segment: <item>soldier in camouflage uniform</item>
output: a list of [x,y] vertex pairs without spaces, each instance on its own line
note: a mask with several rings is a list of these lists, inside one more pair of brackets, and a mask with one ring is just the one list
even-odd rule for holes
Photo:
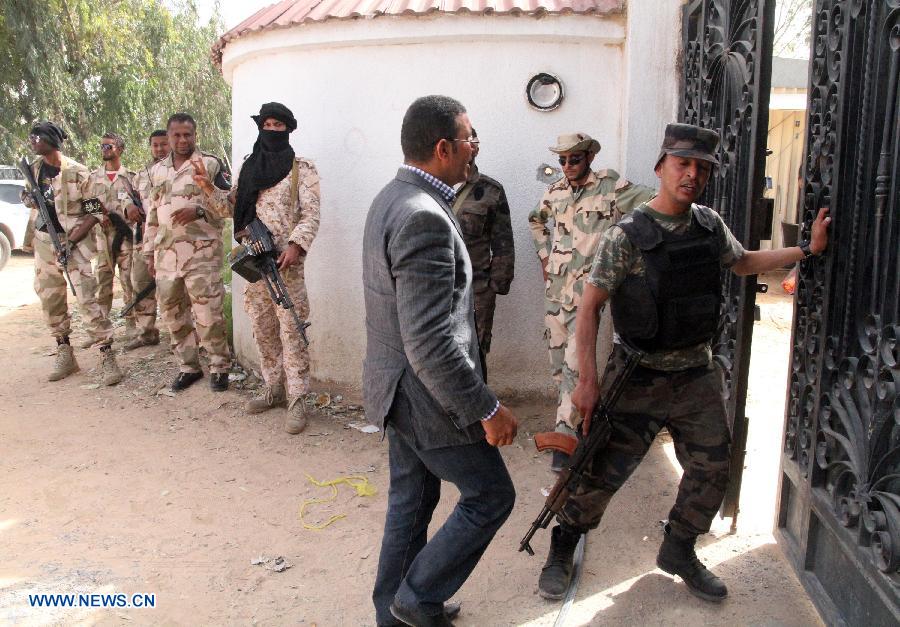
[[[487,379],[487,366],[486,355],[490,351],[496,296],[508,294],[514,274],[514,245],[509,208],[504,189],[499,182],[479,172],[477,165],[473,161],[467,182],[458,190],[453,210],[460,224],[463,236],[473,267],[473,283],[475,294],[475,319],[482,359],[482,371],[485,382]],[[475,158],[478,154],[478,144],[475,144]],[[473,137],[478,137],[473,128]]]
[[561,510],[552,533],[550,553],[539,580],[539,591],[544,598],[557,599],[564,595],[572,572],[572,556],[580,534],[597,527],[611,498],[640,463],[660,429],[666,426],[674,441],[676,455],[684,471],[656,563],[663,571],[681,576],[691,592],[708,601],[720,601],[727,596],[727,586],[698,560],[694,549],[697,536],[708,532],[728,483],[730,432],[722,393],[723,375],[711,360],[710,344],[717,332],[721,297],[720,278],[722,266],[740,275],[761,273],[824,251],[827,244],[827,210],[822,210],[812,228],[812,241],[787,249],[746,252],[714,210],[696,204],[717,161],[718,134],[686,124],[669,124],[655,170],[660,182],[660,194],[606,231],[600,243],[578,314],[578,359],[580,375],[572,400],[584,420],[582,427],[586,434],[600,395],[623,369],[628,349],[617,343],[600,387],[597,377],[596,343],[600,308],[610,299],[615,330],[621,341],[644,352],[612,413],[610,442],[593,457],[580,484]]
[[[539,204],[529,215],[529,225],[545,279],[545,337],[548,342],[552,377],[558,388],[558,406],[555,420],[556,430],[572,434],[579,418],[571,403],[571,394],[577,381],[575,320],[583,289],[583,282],[588,273],[601,236],[608,227],[639,204],[653,196],[654,190],[641,185],[631,183],[611,169],[591,171],[590,166],[600,147],[600,143],[584,133],[560,135],[557,145],[549,149],[558,155],[564,176],[548,187]],[[551,468],[557,472],[565,465],[566,455],[555,451]]]
[[[101,200],[108,213],[95,229],[98,254],[95,274],[98,284],[97,299],[105,315],[109,316],[113,298],[113,283],[115,270],[117,267],[125,304],[130,303],[133,298],[133,292],[131,278],[133,250],[133,232],[126,223],[125,208],[130,202],[134,192],[133,181],[135,174],[121,165],[121,156],[125,148],[125,142],[119,135],[111,132],[103,135],[100,147],[103,164],[90,174],[88,183],[90,194]],[[126,334],[130,340],[136,328],[134,309],[126,315]]]
[[[210,204],[221,214],[234,212],[236,238],[240,240],[242,232],[253,218],[258,218],[269,230],[280,253],[277,265],[301,320],[309,317],[309,305],[304,279],[304,262],[319,227],[320,197],[319,176],[312,161],[295,155],[289,143],[289,134],[297,128],[297,122],[288,108],[278,103],[267,103],[262,106],[259,114],[252,117],[258,126],[259,136],[253,151],[245,161],[236,186],[227,194],[218,190],[199,171],[196,180],[208,195]],[[309,388],[309,354],[290,311],[273,303],[264,280],[244,285],[244,301],[261,359],[261,368],[266,387],[262,395],[247,402],[247,412],[255,414],[289,402],[285,430],[293,435],[299,433],[306,427],[307,415],[303,398]]]
[[[31,167],[63,245],[68,249],[68,269],[88,334],[102,354],[102,382],[106,385],[113,385],[121,381],[122,375],[111,348],[113,331],[111,323],[96,299],[96,284],[91,269],[91,259],[96,253],[96,242],[88,235],[103,213],[94,207],[102,206],[89,195],[88,168],[61,154],[60,149],[66,134],[53,123],[44,122],[35,125],[30,136],[32,149],[38,157]],[[55,368],[49,377],[50,382],[60,380],[79,370],[70,342],[70,319],[67,300],[69,287],[44,223],[39,217],[36,222],[33,242],[35,262],[35,290],[41,301],[44,317],[58,346]],[[37,209],[29,194],[22,198],[32,209]]]
[[[150,168],[169,154],[168,136],[165,131],[160,129],[153,132],[148,139],[153,160],[139,171],[134,177],[133,189],[140,206],[132,200],[125,209],[128,222],[134,226],[135,239],[133,250],[131,281],[134,292],[139,292],[154,280],[150,273],[148,265],[143,253],[142,243],[145,230],[146,209],[150,204]],[[133,312],[137,330],[135,337],[125,344],[122,350],[129,351],[145,346],[159,345],[159,331],[156,327],[156,290],[154,289],[147,296],[134,306]],[[189,302],[184,305],[189,309]]]
[[[206,170],[220,188],[228,187],[227,173],[218,158],[196,150],[196,122],[187,113],[175,113],[168,119],[167,130],[171,154],[150,168],[150,199],[143,245],[150,272],[156,279],[162,317],[170,333],[174,352],[181,362],[179,373],[170,389],[179,392],[203,377],[195,334],[195,323],[201,343],[209,355],[210,386],[213,391],[227,391],[231,360],[223,311],[224,287],[222,276],[223,250],[222,231],[227,214],[220,214],[208,206],[208,201],[194,179],[198,167]],[[190,302],[190,310],[185,305],[185,294]]]

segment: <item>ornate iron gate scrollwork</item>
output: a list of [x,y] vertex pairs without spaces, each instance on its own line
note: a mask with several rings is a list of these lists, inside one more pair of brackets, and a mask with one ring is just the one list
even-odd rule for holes
[[[718,157],[721,165],[713,174],[699,202],[715,209],[746,249],[758,249],[760,238],[770,83],[774,11],[774,0],[693,0],[683,9],[683,70],[680,120],[718,131],[721,138]],[[718,338],[713,347],[714,358],[722,367],[725,377],[724,393],[729,420],[733,427],[734,437],[730,483],[721,511],[722,516],[737,516],[747,425],[745,409],[756,286],[755,277],[741,278],[726,270],[723,274],[723,316]]]
[[829,206],[832,214],[832,243],[827,256],[802,263],[795,308],[788,404],[786,414],[778,524],[779,540],[828,624],[900,624],[900,360],[900,98],[900,0],[816,0],[814,9],[804,193],[805,233],[818,207]]

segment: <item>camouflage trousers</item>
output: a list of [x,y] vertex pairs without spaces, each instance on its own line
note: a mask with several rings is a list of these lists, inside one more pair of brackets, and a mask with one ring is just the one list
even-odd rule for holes
[[155,261],[157,288],[162,318],[170,333],[173,351],[181,363],[181,372],[201,372],[197,340],[197,335],[209,358],[210,373],[224,373],[230,370],[231,362],[223,310],[224,288],[222,277],[223,246],[221,240],[176,241],[169,246],[155,251]]
[[[558,520],[581,532],[596,528],[610,500],[642,460],[660,429],[666,426],[673,439],[677,458],[684,471],[674,505],[668,516],[674,537],[687,539],[707,532],[721,504],[728,483],[729,455],[731,437],[722,392],[723,379],[718,366],[710,365],[677,372],[663,372],[638,366],[626,386],[612,414],[612,432],[609,444],[595,455],[577,489],[560,512]],[[605,392],[625,363],[624,350],[617,346],[607,366],[602,388]]]
[[[116,231],[112,224],[105,227],[98,225],[94,230],[97,246],[97,258],[95,275],[98,285],[97,300],[106,316],[110,314],[113,298],[113,284],[116,268],[118,268],[119,281],[123,294],[123,300],[126,305],[132,301],[134,292],[132,288],[132,272],[133,244],[127,240],[123,240],[116,258],[112,259],[112,249]],[[129,326],[133,326],[135,322],[135,313],[133,309],[126,317]]]
[[485,354],[489,353],[491,344],[492,334],[492,330],[496,301],[496,294],[493,290],[489,289],[475,292],[474,305],[476,327],[480,349]]
[[[284,382],[289,399],[308,392],[310,365],[308,349],[302,339],[290,311],[274,304],[264,281],[260,280],[255,283],[246,283],[244,289],[244,301],[260,356],[262,375],[268,387]],[[304,279],[303,261],[281,273],[290,296],[301,319],[306,320],[309,315],[309,304]]]
[[[557,302],[548,302],[548,308],[545,314],[545,338],[548,344],[552,378],[557,387],[558,400],[555,424],[563,423],[573,429],[581,422],[581,418],[572,404],[571,397],[578,380],[578,367],[575,329],[576,325],[576,309],[563,307]],[[602,345],[609,346],[611,341],[611,316],[604,310],[600,324],[599,340]]]
[[[153,289],[148,296],[135,305],[132,311],[139,335],[144,339],[151,339],[156,337],[158,333],[156,326],[157,305],[156,298],[157,291]],[[147,286],[153,279],[149,272],[147,260],[143,253],[141,245],[133,246],[131,272],[131,284],[135,294]],[[126,305],[132,302],[129,300]]]
[[[55,251],[48,235],[42,232],[35,232],[33,243],[34,248],[35,270],[34,289],[41,302],[44,319],[55,338],[64,338],[69,336],[71,331],[71,322],[68,307],[68,296],[70,288],[61,267],[56,261]],[[76,291],[76,297],[80,307],[86,331],[96,345],[104,346],[112,343],[113,331],[111,322],[105,314],[96,299],[96,283],[91,268],[91,258],[95,255],[94,243],[89,235],[75,247],[69,258],[68,270]]]

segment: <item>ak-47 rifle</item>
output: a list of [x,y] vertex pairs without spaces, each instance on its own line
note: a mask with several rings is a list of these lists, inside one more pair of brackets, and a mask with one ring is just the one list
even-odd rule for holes
[[251,283],[264,279],[273,301],[278,305],[290,311],[304,342],[308,347],[309,343],[305,330],[311,323],[301,319],[291,299],[278,267],[279,252],[269,229],[256,217],[237,235],[248,240],[248,245],[236,248],[230,255],[231,269]]
[[132,301],[120,311],[119,317],[123,318],[141,301],[150,295],[156,287],[156,283],[153,278],[147,285],[137,293]]
[[39,185],[27,160],[23,157],[18,165],[18,169],[22,172],[24,179],[28,184],[29,188],[27,192],[37,207],[40,218],[45,226],[60,265],[74,295],[77,296],[75,289],[68,270],[69,247],[62,244],[55,225],[54,217],[47,206]]
[[571,494],[575,492],[588,465],[598,451],[607,445],[611,434],[610,414],[622,393],[632,373],[643,355],[641,351],[626,346],[627,355],[625,365],[618,373],[607,392],[605,398],[600,400],[592,415],[589,432],[586,437],[576,437],[556,432],[535,434],[534,438],[536,447],[540,451],[551,449],[567,453],[570,457],[569,467],[561,472],[541,511],[520,543],[519,551],[526,551],[530,556],[535,554],[529,542],[539,529],[546,529],[551,520],[563,507]]

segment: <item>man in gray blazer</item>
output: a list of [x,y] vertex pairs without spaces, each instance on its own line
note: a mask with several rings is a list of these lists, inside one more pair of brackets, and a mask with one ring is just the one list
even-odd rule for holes
[[[454,196],[452,185],[466,180],[475,150],[471,126],[462,104],[446,96],[430,96],[417,99],[406,112],[400,134],[405,164],[373,201],[366,220],[363,248],[363,279],[366,311],[367,347],[362,380],[367,418],[383,426],[389,441],[390,487],[386,520],[373,597],[378,625],[448,625],[457,608],[443,605],[464,583],[513,507],[515,490],[497,447],[512,443],[517,431],[517,418],[497,400],[482,378],[473,306],[472,267],[459,227],[451,209]],[[428,525],[439,499],[442,480],[456,485],[461,497],[443,526],[426,542]]]

